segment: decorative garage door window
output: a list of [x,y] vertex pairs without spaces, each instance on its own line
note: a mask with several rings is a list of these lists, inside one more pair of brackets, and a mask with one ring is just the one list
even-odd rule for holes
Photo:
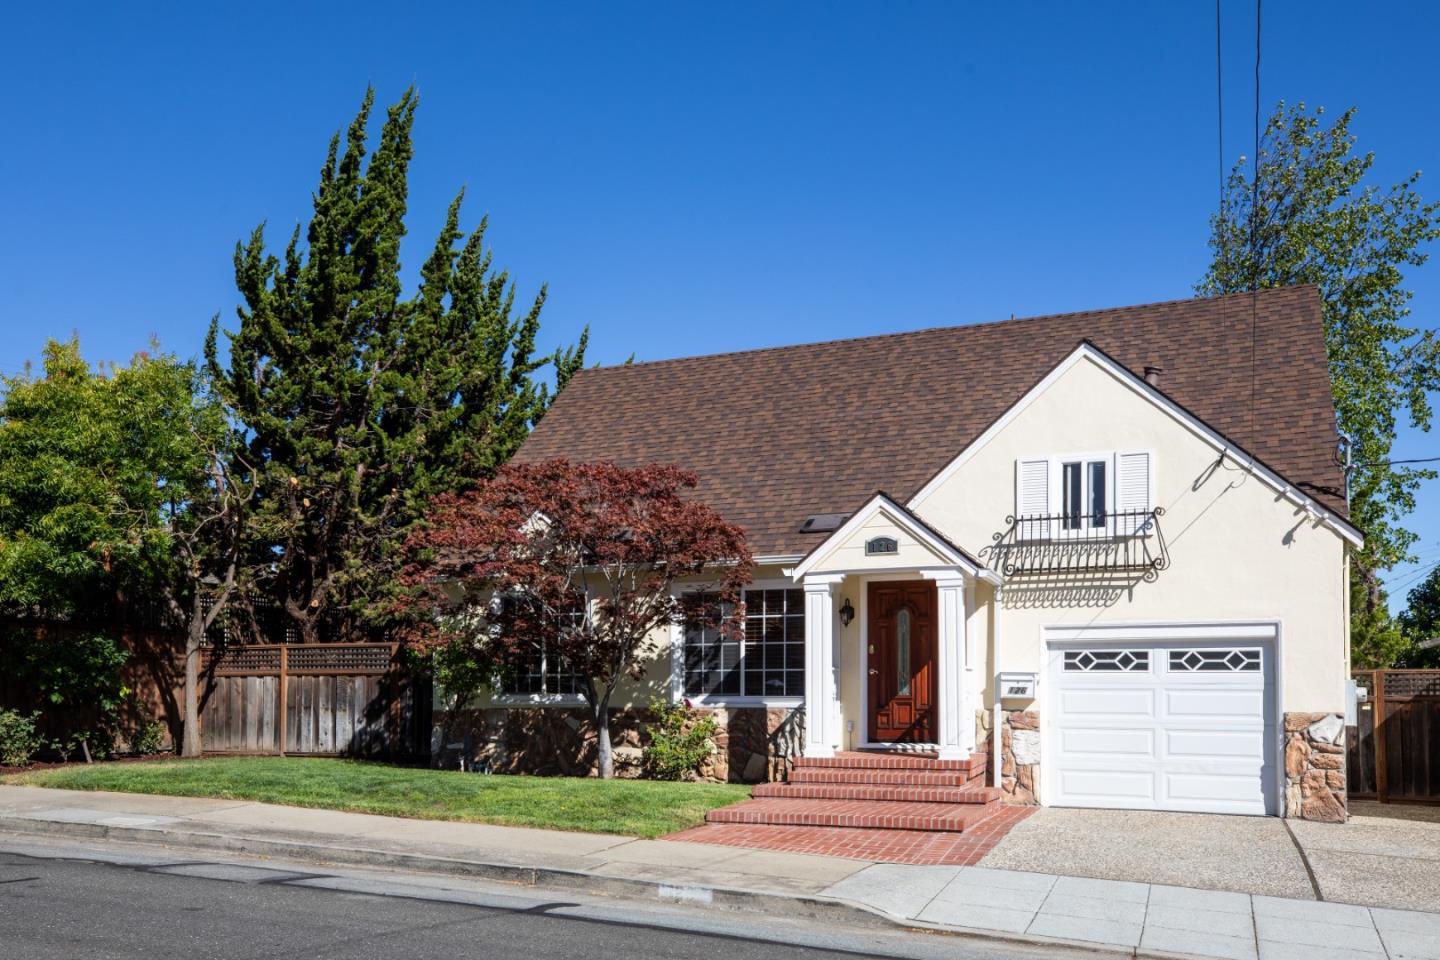
[[1066,672],[1147,672],[1150,666],[1150,652],[1146,650],[1073,650],[1064,652],[1064,663],[1063,667]]
[[1177,649],[1169,651],[1169,668],[1171,672],[1259,672],[1261,668],[1261,652],[1257,649],[1216,650],[1212,649],[1194,650]]

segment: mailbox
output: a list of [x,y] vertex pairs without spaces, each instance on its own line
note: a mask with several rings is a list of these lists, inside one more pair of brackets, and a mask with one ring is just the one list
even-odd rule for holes
[[997,684],[1000,699],[1023,699],[1032,700],[1036,698],[1037,674],[1033,673],[1009,672],[1003,672],[998,675]]

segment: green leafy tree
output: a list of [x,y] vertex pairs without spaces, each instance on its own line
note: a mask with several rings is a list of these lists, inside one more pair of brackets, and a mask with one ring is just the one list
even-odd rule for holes
[[1360,648],[1388,649],[1391,630],[1377,573],[1405,559],[1416,537],[1402,523],[1414,507],[1416,490],[1434,471],[1389,464],[1399,418],[1427,431],[1433,414],[1426,393],[1440,388],[1440,337],[1432,330],[1420,330],[1409,321],[1411,292],[1405,287],[1405,271],[1428,260],[1427,244],[1440,235],[1439,204],[1424,202],[1417,190],[1420,172],[1385,190],[1368,180],[1374,154],[1357,154],[1350,126],[1355,110],[1348,110],[1327,126],[1322,108],[1309,113],[1303,103],[1288,108],[1282,101],[1266,123],[1257,162],[1258,182],[1253,200],[1251,170],[1242,158],[1230,175],[1221,206],[1211,223],[1212,264],[1196,289],[1205,296],[1288,285],[1315,284],[1323,300],[1330,371],[1340,432],[1351,440],[1351,519],[1366,535],[1366,546],[1355,556],[1352,571],[1360,584],[1351,627]]
[[1429,668],[1440,667],[1440,565],[1438,565],[1407,595],[1407,607],[1398,618],[1400,625],[1404,630],[1409,641],[1409,647],[1402,658],[1402,666],[1412,668]]
[[268,252],[263,224],[234,252],[235,276],[244,301],[237,330],[229,333],[229,364],[222,364],[215,325],[206,348],[210,368],[233,418],[244,429],[243,459],[254,466],[258,488],[251,522],[256,551],[250,558],[266,592],[279,600],[304,641],[349,637],[383,616],[395,549],[433,494],[462,489],[508,460],[546,410],[552,395],[540,374],[550,364],[559,390],[582,364],[586,340],[550,355],[536,354],[544,287],[526,309],[517,312],[515,287],[484,245],[485,220],[466,238],[458,227],[463,192],[451,203],[444,226],[422,265],[418,292],[404,296],[400,263],[416,97],[412,89],[389,109],[374,150],[366,157],[367,125],[374,98],[371,90],[347,131],[332,138],[303,238],[298,225],[280,256]]
[[1356,669],[1378,669],[1392,667],[1411,650],[1412,640],[1397,619],[1390,615],[1387,604],[1387,596],[1382,587],[1378,606],[1372,608],[1367,606],[1368,587],[1360,578],[1352,576],[1350,585],[1351,599],[1351,666]]
[[[129,366],[94,370],[81,357],[78,341],[48,343],[41,377],[28,372],[4,380],[0,414],[0,603],[14,612],[92,623],[132,622],[154,600],[187,635],[184,735],[186,753],[199,753],[196,667],[201,639],[237,584],[239,515],[244,499],[223,456],[233,445],[222,411],[208,396],[197,367],[168,355],[138,354]],[[32,685],[54,709],[73,712],[80,703],[99,707],[104,717],[118,710],[118,670],[125,653],[111,637],[75,637],[50,643],[21,645]],[[171,658],[169,649],[157,651],[157,662]]]

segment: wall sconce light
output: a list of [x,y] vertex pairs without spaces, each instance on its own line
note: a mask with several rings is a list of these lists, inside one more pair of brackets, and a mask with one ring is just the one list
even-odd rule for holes
[[854,618],[855,612],[850,600],[847,597],[839,611],[839,614],[842,625],[848,627]]

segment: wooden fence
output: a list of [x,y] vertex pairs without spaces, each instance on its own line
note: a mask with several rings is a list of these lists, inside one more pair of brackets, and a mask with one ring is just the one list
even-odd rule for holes
[[1351,798],[1406,802],[1440,803],[1440,670],[1380,670],[1352,672],[1352,676],[1368,696],[1359,705],[1356,728],[1348,739],[1347,764],[1348,792]]
[[201,716],[203,747],[207,752],[415,757],[426,754],[429,736],[429,697],[397,669],[395,644],[271,644],[235,646],[207,653],[204,669],[211,678]]

